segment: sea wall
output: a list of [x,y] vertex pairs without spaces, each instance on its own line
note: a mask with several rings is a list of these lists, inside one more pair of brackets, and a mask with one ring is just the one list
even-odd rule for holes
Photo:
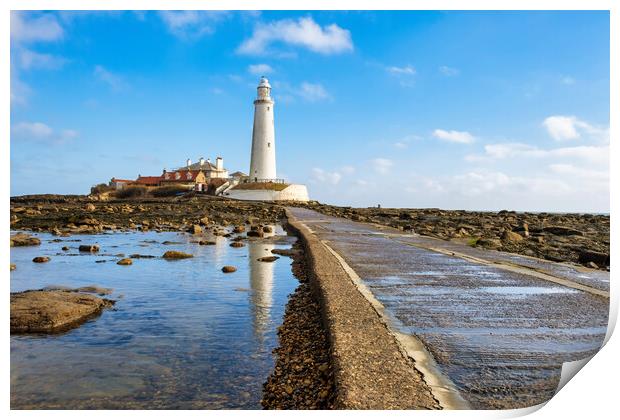
[[300,222],[287,209],[288,226],[298,235],[305,248],[310,283],[320,303],[323,321],[329,337],[336,392],[335,402],[336,408],[347,409],[437,409],[442,408],[434,397],[430,389],[410,358],[406,356],[380,316],[367,299],[362,295],[338,260],[328,249],[304,224]]

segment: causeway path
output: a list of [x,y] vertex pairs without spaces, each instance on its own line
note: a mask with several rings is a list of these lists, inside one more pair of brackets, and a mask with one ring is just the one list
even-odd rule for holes
[[289,218],[302,226],[308,235],[314,236],[340,264],[358,290],[374,308],[406,354],[411,357],[442,408],[470,408],[483,409],[527,407],[547,401],[556,391],[563,362],[579,360],[593,355],[602,346],[606,332],[609,308],[609,273],[517,255],[473,248],[466,245],[402,232],[389,227],[357,222],[325,215],[305,208],[287,208]]

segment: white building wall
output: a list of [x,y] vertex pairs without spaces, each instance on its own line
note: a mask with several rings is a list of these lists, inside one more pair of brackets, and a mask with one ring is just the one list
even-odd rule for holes
[[234,188],[223,193],[225,197],[241,200],[262,201],[300,201],[305,202],[309,200],[308,192],[305,185],[297,184],[291,184],[288,187],[281,191],[265,190],[246,190]]

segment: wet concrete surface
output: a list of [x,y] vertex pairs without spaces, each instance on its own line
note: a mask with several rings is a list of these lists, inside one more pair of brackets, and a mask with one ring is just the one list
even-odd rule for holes
[[[403,233],[395,230],[323,215],[307,209],[291,208],[293,215],[343,258],[385,308],[385,314],[396,330],[419,338],[435,359],[440,371],[452,381],[463,398],[474,408],[484,409],[525,407],[541,403],[551,398],[556,390],[563,362],[583,359],[595,353],[603,343],[608,319],[609,299],[603,295],[609,290],[609,273],[508,254],[471,248],[466,245]],[[563,281],[586,285],[603,294],[593,293],[540,278],[541,272]]]

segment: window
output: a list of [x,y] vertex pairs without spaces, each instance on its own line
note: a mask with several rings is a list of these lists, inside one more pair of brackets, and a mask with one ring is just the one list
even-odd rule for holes
[[270,142],[268,142],[268,147],[270,147]]
[[270,109],[269,105],[267,108],[268,112]]

